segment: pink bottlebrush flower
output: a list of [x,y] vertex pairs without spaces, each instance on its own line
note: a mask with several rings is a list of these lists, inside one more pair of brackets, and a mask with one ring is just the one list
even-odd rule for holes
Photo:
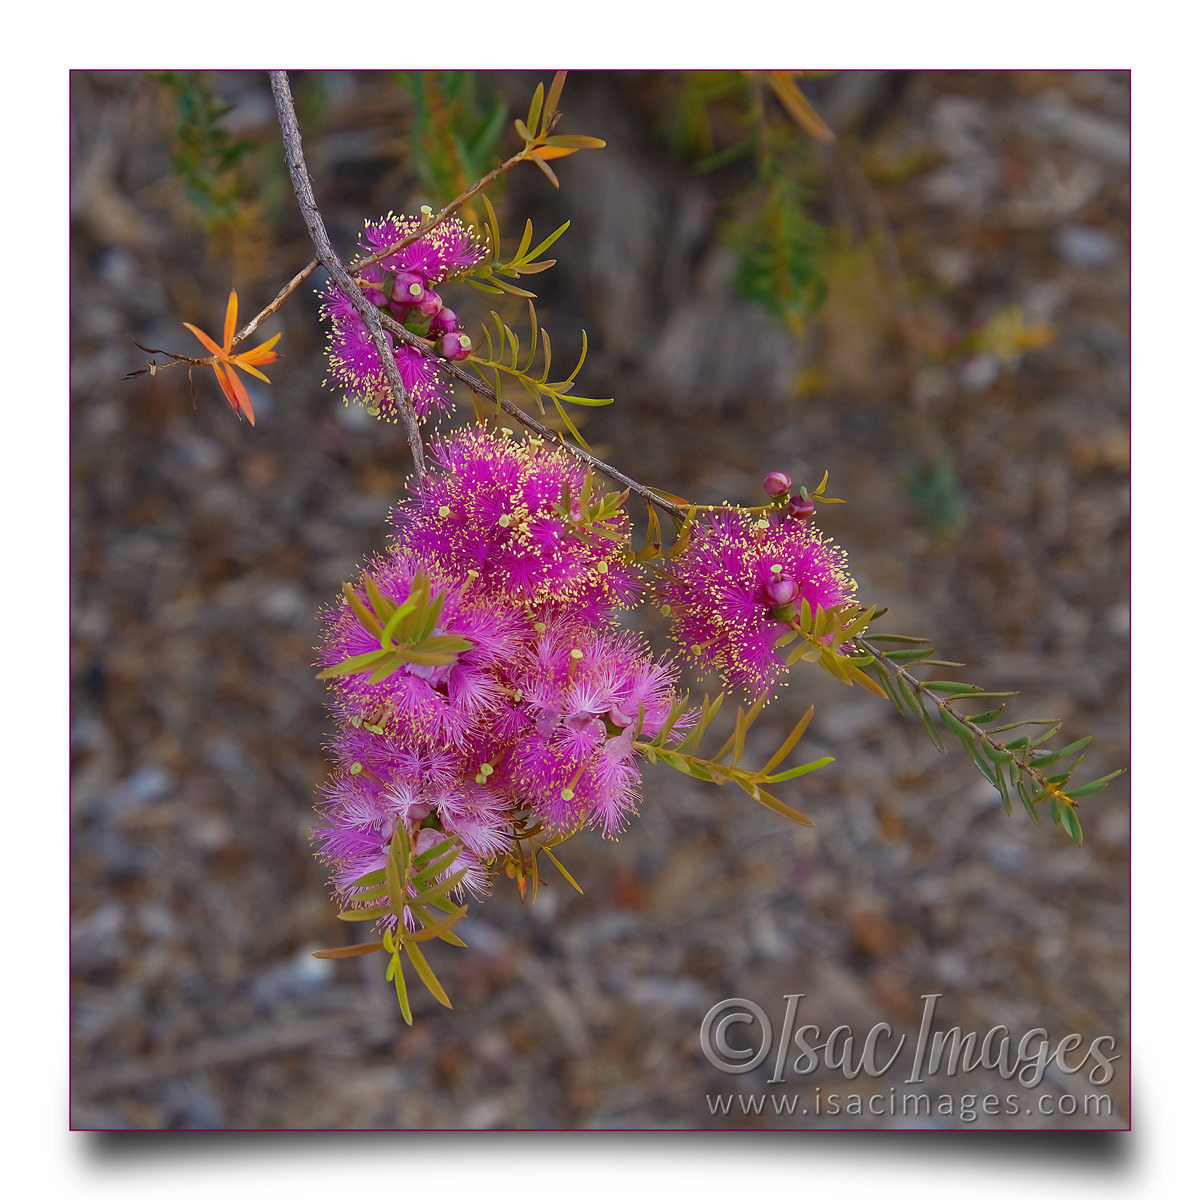
[[[377,306],[388,309],[400,322],[416,321],[412,327],[435,338],[458,333],[457,317],[445,307],[434,286],[471,268],[482,259],[485,250],[458,218],[450,218],[410,245],[357,273],[363,293]],[[320,315],[330,323],[328,354],[330,379],[345,390],[346,398],[367,405],[373,414],[394,422],[399,414],[391,395],[384,366],[366,328],[348,298],[331,284],[325,294]],[[397,346],[390,334],[386,336],[407,394],[421,420],[449,406],[450,396],[436,359],[411,346]],[[423,217],[389,216],[366,224],[358,239],[365,257],[389,247],[419,227]],[[448,341],[442,357],[461,358],[469,348],[469,339],[463,344]]]
[[669,565],[669,577],[659,588],[660,599],[672,621],[674,638],[704,669],[718,672],[726,682],[753,695],[771,693],[786,668],[775,644],[787,628],[782,619],[789,605],[799,606],[804,599],[814,608],[828,609],[849,602],[857,586],[846,572],[844,552],[821,537],[809,523],[776,513],[759,521],[730,509],[705,516],[697,523],[686,551]]
[[419,547],[449,578],[473,578],[481,589],[500,600],[559,611],[570,608],[584,624],[608,621],[613,611],[634,601],[641,586],[635,567],[626,561],[630,522],[623,508],[597,524],[590,524],[579,509],[587,471],[576,457],[531,438],[504,437],[476,425],[432,445],[431,456],[437,467],[426,476],[422,493],[396,507],[394,517],[401,541]]
[[[362,403],[384,420],[395,421],[399,415],[380,357],[365,325],[347,298],[331,286],[321,311],[331,322],[328,348],[329,378],[346,391],[346,399]],[[385,330],[384,337],[395,359],[401,380],[419,418],[426,419],[435,411],[443,411],[449,407],[450,397],[446,383],[439,373],[437,360],[412,346],[396,345],[391,333]]]
[[[511,804],[493,788],[455,777],[467,760],[436,753],[422,755],[393,749],[384,762],[365,767],[359,759],[376,757],[362,753],[323,787],[323,800],[318,807],[321,819],[313,834],[320,857],[332,867],[332,883],[342,903],[353,902],[361,888],[355,888],[354,881],[383,866],[396,826],[402,822],[417,854],[456,833],[462,847],[444,877],[465,869],[467,873],[456,890],[459,894],[465,888],[481,895],[488,890],[489,862],[509,849],[513,840]],[[348,746],[340,746],[341,758]]]
[[[582,824],[599,826],[606,835],[615,835],[635,810],[640,796],[640,778],[635,764],[634,727],[640,720],[639,737],[649,740],[659,733],[676,698],[674,669],[651,658],[649,651],[631,634],[585,629],[565,617],[545,626],[511,678],[522,696],[521,706],[531,722],[499,769],[501,786],[517,795],[551,828],[568,832]],[[681,734],[690,722],[685,719],[677,725]]]
[[[439,373],[437,361],[411,345],[397,348],[395,355],[400,377],[420,419],[425,420],[435,411],[444,411],[450,406],[450,398],[445,381]],[[395,419],[396,412],[393,398],[389,392],[385,402],[380,405],[380,416],[386,419]]]
[[[438,284],[475,266],[484,257],[485,249],[457,217],[450,217],[412,244],[381,260],[379,265],[392,272],[409,271],[422,275],[427,284]],[[390,215],[377,221],[367,222],[358,239],[365,256],[373,254],[396,243],[418,228],[424,218],[420,216],[411,217]]]
[[[334,697],[332,708],[339,719],[373,725],[411,745],[430,748],[465,747],[478,731],[483,714],[498,714],[507,700],[496,677],[495,666],[512,658],[520,643],[522,616],[480,596],[465,598],[460,588],[405,550],[372,561],[368,570],[383,597],[400,606],[409,598],[419,573],[427,579],[430,599],[442,599],[442,608],[432,636],[455,635],[466,640],[470,648],[456,654],[452,662],[432,667],[409,662],[379,682],[371,683],[371,670],[335,676],[331,681]],[[379,636],[366,628],[352,607],[343,602],[324,613],[324,637],[318,653],[321,666],[329,668],[380,648]],[[362,604],[371,608],[365,588],[355,589]]]
[[384,809],[379,791],[361,776],[339,773],[323,785],[323,796],[317,808],[322,817],[313,834],[321,856],[335,865],[334,882],[340,891],[356,878],[375,868],[374,860],[383,854],[394,828],[395,817]]

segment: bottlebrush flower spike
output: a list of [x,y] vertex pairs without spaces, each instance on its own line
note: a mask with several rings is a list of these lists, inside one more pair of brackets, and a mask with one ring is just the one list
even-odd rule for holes
[[211,364],[221,389],[235,412],[240,416],[244,414],[253,427],[255,420],[248,393],[233,367],[238,367],[267,383],[271,380],[256,367],[276,362],[281,356],[272,349],[281,335],[277,334],[249,351],[233,354],[232,345],[237,323],[238,303],[236,290],[231,290],[228,299],[223,332],[223,345],[219,347],[211,337],[195,326],[187,322],[182,323],[217,360]]
[[476,425],[431,444],[432,467],[420,492],[397,507],[393,515],[401,541],[419,550],[451,578],[477,577],[481,588],[505,602],[574,613],[581,624],[610,623],[616,609],[635,603],[642,588],[637,570],[628,560],[630,522],[620,494],[599,489],[583,464],[567,452],[535,440],[493,433]]
[[731,686],[740,687],[753,695],[770,694],[786,669],[776,649],[792,607],[806,600],[812,609],[833,609],[850,601],[857,586],[845,570],[845,553],[815,532],[811,523],[775,513],[758,520],[734,509],[709,514],[696,525],[686,551],[670,564],[670,575],[659,590],[678,642],[703,668],[718,672]]
[[[456,217],[451,216],[407,246],[381,260],[380,265],[387,272],[409,272],[422,277],[426,284],[437,285],[470,269],[483,259],[485,251],[473,232]],[[419,229],[425,219],[425,214],[412,217],[390,214],[374,222],[368,221],[359,236],[359,245],[366,257],[391,247]]]

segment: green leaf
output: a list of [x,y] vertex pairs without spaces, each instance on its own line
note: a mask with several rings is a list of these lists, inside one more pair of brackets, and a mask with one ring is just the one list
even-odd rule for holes
[[376,625],[380,620],[386,621],[393,612],[395,605],[381,593],[372,575],[365,572],[362,582],[377,618]]
[[426,960],[422,951],[411,939],[406,939],[403,943],[403,948],[424,984],[437,1001],[449,1010],[453,1007],[444,989]]
[[1000,706],[982,713],[972,715],[971,720],[978,726],[984,726],[997,719],[1005,709],[1005,705],[1001,704]]
[[407,903],[406,891],[402,880],[398,862],[395,854],[388,854],[385,866],[385,875],[387,895],[393,912],[400,918]]
[[979,771],[989,782],[992,786],[1001,790],[997,780],[1000,773],[989,763],[973,740],[964,738],[963,744]]
[[346,959],[364,956],[375,952],[384,949],[383,944],[379,943],[364,943],[321,950],[313,953],[312,956],[321,959]]
[[759,782],[773,784],[798,778],[835,761],[834,757],[824,757],[824,758],[799,766],[790,769],[778,774],[757,777]]
[[1064,794],[1072,799],[1076,799],[1096,794],[1105,789],[1112,780],[1125,773],[1125,769],[1120,769],[1076,788],[1068,789]]
[[932,647],[913,647],[906,649],[899,649],[884,652],[884,656],[890,661],[898,663],[905,663],[922,660],[929,657],[933,652]]
[[1081,846],[1083,841],[1083,834],[1080,822],[1073,806],[1068,805],[1063,808],[1063,821],[1064,827],[1071,836],[1076,844]]
[[995,784],[1000,792],[1006,815],[1011,816],[1012,810],[1011,799],[1009,791],[1009,786],[1005,778],[1005,773],[1002,766],[996,771],[995,780]]
[[515,264],[519,263],[531,244],[533,233],[533,228],[532,221],[527,219],[524,231],[517,250],[511,262]]
[[400,870],[401,876],[405,877],[409,874],[411,863],[411,845],[408,833],[403,822],[397,823],[397,825],[389,846],[389,856],[394,857]]
[[467,913],[467,906],[463,905],[452,909],[443,919],[436,919],[421,906],[411,906],[414,913],[423,923],[423,928],[407,935],[408,940],[423,941],[438,939],[459,947],[465,948],[466,944],[459,936],[451,932],[451,928]]
[[431,860],[418,870],[414,870],[413,881],[419,886],[425,886],[430,884],[453,864],[458,854],[459,849],[457,845],[437,858]]
[[904,675],[897,673],[895,677],[895,685],[914,716],[920,719],[925,711],[924,702],[917,697],[915,691]]
[[870,668],[876,675],[885,691],[886,695],[902,717],[907,714],[899,694],[886,667],[879,660],[875,660]]
[[1034,758],[1031,765],[1039,769],[1051,763],[1070,756],[1080,751],[1093,741],[1093,737],[1089,736],[1078,740],[1058,750],[1048,752]]
[[364,909],[344,910],[337,914],[338,920],[349,921],[374,921],[390,914],[390,906],[375,906]]
[[447,895],[458,887],[467,876],[468,870],[464,868],[426,890],[422,890],[417,898],[420,903],[428,903]]
[[388,895],[386,884],[356,892],[352,899],[356,902],[362,902],[385,899]]
[[[785,761],[805,733],[813,717],[815,709],[812,705],[802,716],[780,747],[762,767],[761,772],[764,776],[768,775],[780,764]],[[768,780],[772,782],[777,780]]]
[[527,118],[527,125],[529,130],[538,130],[540,117],[542,113],[544,92],[543,85],[539,82],[532,99]]
[[837,656],[833,657],[845,668],[848,676],[846,682],[855,683],[881,698],[888,698],[888,693],[859,667],[851,664],[850,660]]
[[812,827],[813,823],[809,817],[791,808],[777,798],[753,784],[742,783],[743,788],[751,798],[773,812],[791,822]]
[[389,652],[382,650],[376,650],[352,657],[342,662],[324,670],[317,675],[317,679],[324,680],[361,672],[372,669],[389,658]]
[[1040,824],[1040,819],[1023,777],[1019,777],[1016,786],[1024,807],[1035,824]]
[[550,850],[548,847],[542,844],[541,849],[555,866],[567,881],[579,894],[583,895],[583,890],[570,873]]
[[452,848],[457,848],[458,836],[454,834],[446,837],[432,846],[414,856],[413,863],[415,868],[419,870],[427,866],[435,859],[440,857]]
[[994,726],[992,732],[1005,732],[1026,725],[1049,725],[1060,726],[1062,722],[1052,719],[1026,719],[1012,722],[1002,725]]
[[411,1027],[413,1023],[413,1018],[400,958],[398,953],[394,952],[389,970],[393,973],[389,976],[393,980],[402,1015],[405,1021]]
[[945,753],[944,745],[940,734],[933,722],[923,703],[918,702],[918,715],[930,739],[940,753]]
[[558,105],[566,78],[566,71],[557,71],[553,79],[546,97],[545,112],[548,118],[552,118],[557,111]]
[[384,627],[381,637],[381,645],[386,648],[406,616],[415,611],[417,604],[417,596],[411,593],[391,616]]
[[370,675],[368,682],[375,684],[383,681],[403,668],[406,659],[398,653],[390,651],[384,661]]
[[606,147],[606,143],[603,139],[582,135],[554,135],[543,140],[543,144],[550,146],[566,147],[576,149],[598,149]]
[[[536,259],[568,230],[572,221],[567,220],[550,235],[546,238],[536,247],[531,250],[527,256],[528,259]],[[528,266],[528,264],[523,264],[523,266]]]
[[947,709],[938,707],[939,718],[947,728],[957,736],[964,739],[969,739],[973,737],[973,733],[966,725]]

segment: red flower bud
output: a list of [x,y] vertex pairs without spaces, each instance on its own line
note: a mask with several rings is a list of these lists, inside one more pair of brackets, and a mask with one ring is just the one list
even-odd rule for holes
[[803,520],[810,518],[815,514],[815,504],[809,499],[803,499],[794,496],[789,502],[787,510],[789,516]]

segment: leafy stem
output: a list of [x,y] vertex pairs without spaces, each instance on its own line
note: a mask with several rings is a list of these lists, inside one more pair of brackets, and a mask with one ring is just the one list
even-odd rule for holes
[[[1030,817],[1038,824],[1037,805],[1049,800],[1053,823],[1061,826],[1078,845],[1082,843],[1082,830],[1077,811],[1077,800],[1097,793],[1125,771],[1118,770],[1084,784],[1071,787],[1071,776],[1092,738],[1088,736],[1060,749],[1042,748],[1062,728],[1059,720],[1027,720],[995,724],[1006,707],[1003,702],[986,712],[968,715],[958,710],[954,703],[966,700],[989,700],[1012,696],[1013,692],[991,692],[961,681],[919,679],[906,664],[948,665],[928,657],[933,652],[926,639],[877,634],[873,639],[857,636],[853,647],[868,658],[889,699],[903,716],[910,712],[920,720],[938,751],[944,751],[943,739],[924,702],[930,699],[943,727],[959,739],[980,772],[1000,794],[1007,812],[1011,813],[1010,789],[1016,791]],[[1048,726],[1047,731],[1036,737],[1025,735],[1005,743],[994,735],[1026,726]],[[877,642],[899,645],[893,649],[881,649]]]
[[[412,244],[457,212],[473,198],[521,162],[532,161],[549,176],[556,188],[559,182],[546,165],[545,159],[575,152],[579,149],[604,147],[603,140],[575,135],[551,135],[561,115],[556,108],[567,72],[561,70],[554,78],[546,102],[542,101],[542,84],[538,85],[534,100],[538,112],[531,106],[529,124],[540,132],[526,137],[522,149],[491,170],[394,244],[356,262],[347,269],[348,275],[355,276],[368,267]],[[298,287],[323,264],[318,254],[283,287],[272,301],[237,332],[233,340],[235,346],[253,334],[260,324],[274,314]],[[517,121],[518,128],[525,124]]]
[[418,943],[438,939],[462,948],[465,944],[452,928],[466,914],[467,906],[455,904],[450,895],[462,886],[466,870],[452,871],[461,847],[457,836],[449,836],[418,854],[404,822],[400,821],[390,841],[384,866],[359,877],[349,886],[355,890],[337,916],[346,922],[375,921],[385,925],[381,942],[319,951],[313,955],[319,958],[355,957],[383,949],[391,955],[385,978],[394,984],[404,1021],[412,1026],[413,1020],[403,968],[404,956],[435,999],[446,1008],[453,1007]]
[[[704,757],[698,753],[701,739],[724,701],[724,693],[719,693],[715,700],[705,697],[696,722],[680,742],[670,742],[674,731],[687,710],[687,695],[678,701],[654,739],[639,741],[635,733],[633,746],[653,764],[660,760],[688,776],[719,785],[732,782],[758,803],[795,824],[812,825],[811,819],[795,810],[766,790],[765,785],[789,781],[821,768],[835,760],[830,756],[781,771],[775,771],[790,754],[808,727],[815,709],[810,707],[765,765],[755,772],[740,765],[745,749],[746,735],[765,705],[766,697],[761,697],[747,710],[738,708],[732,733],[715,753]],[[640,713],[637,729],[639,733],[643,717]]]

